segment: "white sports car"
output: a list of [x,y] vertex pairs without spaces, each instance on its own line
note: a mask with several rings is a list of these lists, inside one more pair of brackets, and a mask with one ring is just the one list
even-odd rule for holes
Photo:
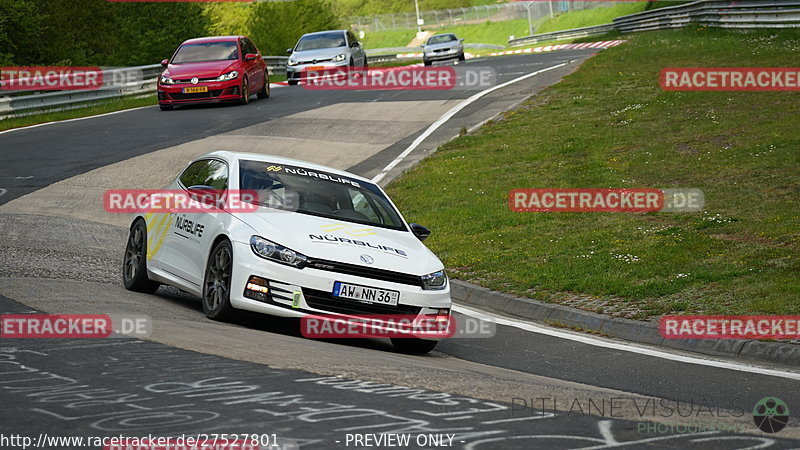
[[[226,320],[238,309],[289,317],[301,317],[308,314],[450,316],[451,300],[448,280],[442,262],[421,242],[431,233],[421,225],[407,223],[381,188],[367,179],[342,171],[299,161],[270,156],[219,151],[192,161],[166,190],[186,192],[190,196],[211,190],[229,192],[240,190],[258,193],[250,211],[219,210],[189,212],[139,213],[131,225],[123,265],[123,282],[127,289],[151,293],[164,283],[201,297],[205,314],[211,319]],[[399,351],[422,353],[433,349],[438,340],[399,338],[391,340]]]

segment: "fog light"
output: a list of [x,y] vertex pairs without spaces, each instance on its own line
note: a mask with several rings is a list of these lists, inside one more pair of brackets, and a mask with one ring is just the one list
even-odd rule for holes
[[440,308],[436,313],[432,314],[424,314],[427,316],[434,316],[434,321],[437,322],[445,322],[449,320],[450,316],[450,309],[448,308]]
[[244,293],[244,297],[263,302],[269,301],[269,285],[267,280],[256,276],[251,276],[246,285]]

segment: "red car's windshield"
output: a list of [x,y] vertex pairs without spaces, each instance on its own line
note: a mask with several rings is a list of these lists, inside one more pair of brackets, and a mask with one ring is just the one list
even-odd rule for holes
[[229,41],[225,42],[214,42],[198,44],[187,44],[181,46],[173,58],[172,63],[177,64],[197,62],[227,60],[236,60],[239,56],[238,50],[236,42]]

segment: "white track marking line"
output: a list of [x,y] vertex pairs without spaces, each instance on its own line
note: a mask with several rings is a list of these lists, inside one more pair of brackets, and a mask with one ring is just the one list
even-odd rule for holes
[[611,429],[613,422],[609,420],[603,420],[598,423],[598,429],[606,443],[611,444],[617,444],[619,443],[614,436]]
[[[16,131],[40,127],[53,124],[64,123],[90,119],[113,115],[142,109],[151,108],[157,105],[152,105],[148,106],[127,109],[100,114],[70,119],[49,122],[27,126],[9,129],[10,130],[0,131],[0,135]],[[270,89],[284,87],[283,85],[279,85],[274,83],[270,83]]]
[[151,106],[147,106],[127,109],[106,113],[64,120],[47,122],[23,127],[8,129],[10,130],[0,131],[0,135],[17,131],[35,128],[53,124],[64,123],[78,121],[113,115],[147,108],[151,108],[156,105]]
[[395,167],[401,162],[428,137],[442,125],[463,109],[484,96],[494,91],[542,73],[551,70],[567,65],[569,63],[563,63],[524,75],[480,92],[473,95],[452,108],[431,125],[419,136],[396,158],[391,162],[377,175],[371,181],[377,184]]
[[499,325],[504,325],[532,332],[600,347],[644,355],[678,362],[719,368],[796,380],[800,380],[800,373],[766,368],[752,365],[683,355],[646,347],[631,343],[623,343],[600,339],[586,335],[567,332],[536,325],[532,323],[509,318],[454,304],[452,310],[467,315],[483,320],[492,321]]
[[1,196],[7,193],[7,190],[3,188],[0,188],[0,196]]

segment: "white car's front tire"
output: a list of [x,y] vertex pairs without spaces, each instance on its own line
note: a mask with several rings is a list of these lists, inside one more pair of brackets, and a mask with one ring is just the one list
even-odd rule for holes
[[230,241],[223,239],[213,249],[207,263],[203,282],[202,299],[203,311],[209,319],[221,321],[231,319],[235,312],[230,302],[230,295],[233,261],[233,250]]

